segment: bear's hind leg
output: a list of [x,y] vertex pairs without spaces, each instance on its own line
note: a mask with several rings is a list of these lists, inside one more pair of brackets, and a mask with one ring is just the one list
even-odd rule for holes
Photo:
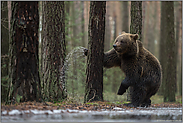
[[146,89],[142,87],[138,87],[134,86],[133,89],[135,90],[133,90],[131,103],[127,104],[125,104],[125,106],[132,107],[139,107],[144,100],[147,94],[146,90],[144,90]]
[[141,105],[141,107],[149,107],[151,104],[151,100],[149,99],[145,100]]
[[141,107],[147,107],[151,106],[151,100],[150,99],[152,96],[153,95],[157,92],[157,89],[155,88],[151,88],[153,89],[150,89],[147,93],[146,97],[143,102],[142,101]]

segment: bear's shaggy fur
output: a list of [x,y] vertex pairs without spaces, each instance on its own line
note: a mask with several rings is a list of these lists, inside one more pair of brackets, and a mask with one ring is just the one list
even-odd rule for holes
[[121,68],[121,70],[125,73],[126,77],[125,78],[121,83],[120,87],[118,91],[118,95],[121,95],[125,93],[129,86],[133,87],[131,103],[125,105],[132,107],[139,107],[137,106],[147,107],[151,105],[151,102],[150,97],[156,93],[160,87],[162,74],[161,73],[161,66],[157,58],[146,49],[143,46],[141,41],[137,40],[138,38],[138,34],[132,34],[123,32],[123,33],[116,38],[113,46],[114,48],[104,54],[104,67],[110,68],[113,67],[117,66]]

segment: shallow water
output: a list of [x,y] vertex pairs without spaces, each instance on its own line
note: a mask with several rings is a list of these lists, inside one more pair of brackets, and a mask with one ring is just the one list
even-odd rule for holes
[[84,111],[78,110],[69,110],[71,109],[63,110],[52,110],[54,111],[48,110],[41,111],[39,110],[32,110],[22,111],[14,110],[8,113],[7,111],[1,112],[1,118],[2,122],[64,122],[114,122],[132,122],[139,121],[137,122],[145,121],[158,122],[167,121],[171,122],[173,121],[177,121],[181,122],[182,120],[182,108],[150,108],[130,109],[126,110],[121,108],[115,107],[117,108],[112,108],[115,110],[92,111],[82,110]]

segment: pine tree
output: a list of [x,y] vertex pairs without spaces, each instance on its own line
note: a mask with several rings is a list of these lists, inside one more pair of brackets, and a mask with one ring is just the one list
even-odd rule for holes
[[90,2],[90,14],[88,34],[89,34],[89,42],[88,46],[89,46],[88,50],[87,65],[87,71],[86,87],[85,98],[84,102],[97,101],[103,101],[103,67],[104,43],[105,25],[105,20],[106,6],[106,2]]
[[176,79],[176,54],[175,43],[174,24],[174,2],[169,2],[161,2],[161,32],[160,39],[161,37],[160,44],[160,62],[162,65],[162,73],[163,77],[162,82],[162,86],[164,98],[164,102],[174,102],[175,100]]
[[43,31],[42,36],[43,34],[42,47],[42,64],[41,69],[42,72],[41,77],[42,75],[43,94],[44,98],[49,100],[50,101],[57,100],[61,100],[66,98],[65,83],[65,71],[63,66],[64,66],[66,46],[65,43],[65,21],[64,6],[64,2],[58,1],[48,1],[50,2],[45,1],[44,3],[43,1]]
[[[9,81],[10,87],[9,96],[8,96],[11,101],[37,101],[41,101],[40,80],[38,69],[38,43],[39,45],[38,38],[39,17],[38,10],[38,2],[12,2],[12,10],[11,31],[11,35],[10,50],[9,55],[10,53],[9,74]],[[21,97],[20,100],[19,99],[15,97]]]

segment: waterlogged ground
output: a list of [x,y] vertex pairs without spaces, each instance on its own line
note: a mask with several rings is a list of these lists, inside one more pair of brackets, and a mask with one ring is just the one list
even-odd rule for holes
[[102,102],[83,104],[57,104],[47,103],[25,102],[27,103],[23,103],[12,105],[2,105],[1,108],[1,121],[4,122],[27,122],[25,121],[32,122],[60,122],[64,121],[65,122],[121,122],[126,121],[124,122],[147,121],[157,122],[162,121],[168,121],[172,122],[173,121],[177,121],[182,122],[182,105],[180,104],[152,104],[151,107],[145,108],[133,108],[125,107],[124,105],[120,104],[108,104]]

